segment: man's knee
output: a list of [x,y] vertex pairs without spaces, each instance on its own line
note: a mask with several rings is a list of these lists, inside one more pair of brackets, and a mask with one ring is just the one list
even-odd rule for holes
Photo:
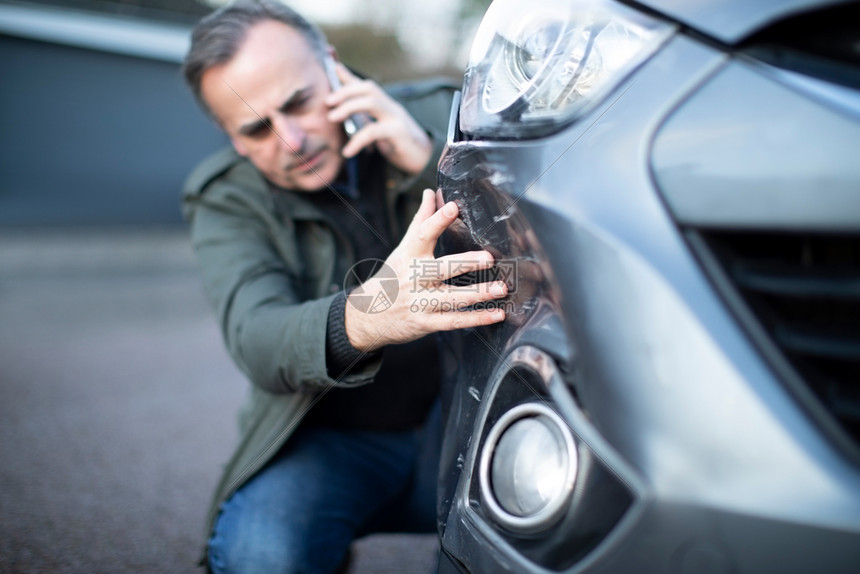
[[231,544],[226,540],[219,544],[213,539],[208,551],[208,558],[210,570],[215,574],[248,574],[279,573],[283,574],[306,572],[297,562],[293,556],[289,556],[282,548],[268,544],[242,545]]
[[288,517],[279,512],[267,512],[267,508],[250,508],[241,491],[223,505],[208,546],[208,563],[213,574],[252,573],[271,574],[330,574],[337,571],[348,549],[352,537],[349,532],[334,525],[322,531],[317,526],[321,521],[308,524],[294,516]]
[[241,541],[219,540],[213,537],[208,550],[208,559],[210,570],[215,574],[330,574],[339,572],[349,551],[321,553],[313,551],[310,546],[302,546],[298,544],[282,544],[269,537],[253,541],[247,540]]

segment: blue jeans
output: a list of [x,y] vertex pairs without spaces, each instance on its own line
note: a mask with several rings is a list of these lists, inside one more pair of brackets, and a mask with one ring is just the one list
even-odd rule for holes
[[365,534],[383,531],[412,532],[435,532],[435,499],[439,457],[440,433],[437,405],[422,432],[380,432],[339,430],[321,427],[299,428],[272,461],[223,503],[209,545],[208,560],[212,573],[332,573],[342,564],[352,540]]

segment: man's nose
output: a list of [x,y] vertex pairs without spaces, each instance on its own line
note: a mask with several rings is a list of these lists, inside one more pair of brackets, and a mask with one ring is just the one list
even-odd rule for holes
[[282,114],[277,114],[272,121],[272,126],[275,132],[279,145],[287,151],[294,153],[301,153],[303,150],[304,142],[306,135],[297,118],[293,118]]

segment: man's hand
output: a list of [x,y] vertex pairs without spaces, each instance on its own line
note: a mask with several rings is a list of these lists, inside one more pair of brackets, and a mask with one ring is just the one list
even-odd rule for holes
[[374,144],[390,163],[406,173],[412,175],[420,173],[424,168],[432,155],[432,143],[429,137],[404,108],[387,94],[373,81],[360,79],[354,75],[341,63],[336,63],[336,72],[342,84],[341,88],[331,93],[326,99],[326,104],[332,107],[327,117],[332,122],[341,123],[351,115],[358,114],[366,114],[375,121],[369,122],[352,137],[342,150],[344,157],[352,157],[365,148]]
[[[345,318],[347,336],[354,347],[361,351],[370,351],[392,344],[409,342],[435,332],[488,325],[505,320],[504,309],[466,309],[472,305],[504,297],[507,293],[506,284],[500,281],[462,287],[448,285],[443,282],[455,275],[493,267],[493,256],[485,251],[466,252],[435,259],[433,253],[438,238],[458,216],[457,204],[451,202],[436,210],[435,196],[431,190],[425,190],[421,206],[410,225],[403,239],[385,262],[398,278],[397,296],[388,309],[374,313],[361,312],[361,307],[348,300]],[[363,296],[383,292],[383,281],[391,279],[375,275],[362,284]]]

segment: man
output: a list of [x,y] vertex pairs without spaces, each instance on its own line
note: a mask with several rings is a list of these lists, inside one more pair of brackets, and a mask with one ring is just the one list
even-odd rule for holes
[[[318,29],[279,2],[240,0],[203,19],[195,30],[183,71],[195,97],[229,136],[233,148],[203,162],[188,179],[183,203],[204,280],[231,356],[253,384],[240,418],[241,441],[217,488],[209,518],[208,565],[215,572],[331,572],[339,567],[354,537],[378,529],[428,531],[434,530],[435,464],[432,411],[439,386],[433,332],[489,324],[505,319],[502,310],[473,310],[469,306],[506,295],[503,282],[455,288],[444,283],[453,274],[492,266],[489,252],[471,252],[434,260],[436,240],[457,217],[457,205],[437,206],[432,187],[450,102],[449,91],[421,87],[393,98],[373,82],[361,80],[331,59],[333,52]],[[342,126],[350,117],[369,120],[349,139]],[[348,278],[357,275],[365,282],[355,290]],[[385,266],[360,263],[384,259]]]

